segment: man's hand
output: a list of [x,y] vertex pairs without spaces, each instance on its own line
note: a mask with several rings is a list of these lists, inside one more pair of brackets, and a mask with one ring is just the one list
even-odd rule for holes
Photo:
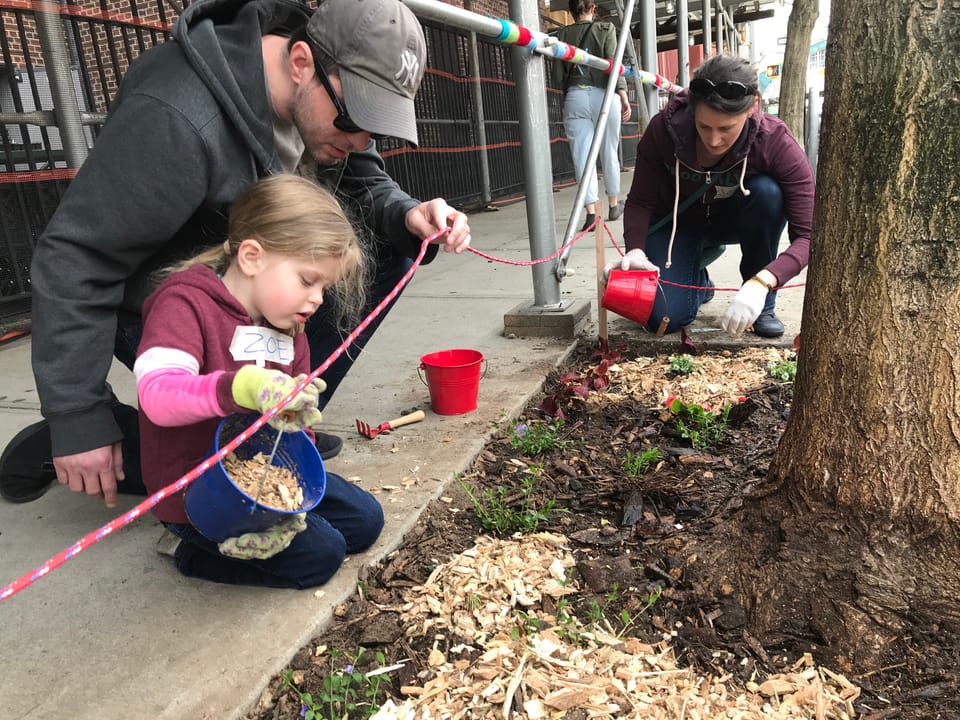
[[470,229],[466,215],[450,206],[441,198],[437,198],[424,202],[408,211],[404,221],[408,231],[422,239],[430,236],[445,228],[450,228],[450,232],[446,234],[437,240],[445,252],[463,253],[470,244],[471,238]]
[[99,496],[103,498],[107,507],[112,508],[116,506],[117,482],[124,480],[122,448],[121,442],[81,453],[53,458],[58,481],[62,484],[68,485],[73,492],[83,492],[91,496]]
[[630,118],[632,112],[627,92],[621,89],[618,93],[621,105],[621,118],[623,122],[627,122]]
[[659,272],[659,267],[652,263],[647,257],[645,253],[642,249],[634,249],[629,251],[621,258],[616,259],[607,263],[604,269],[604,278],[608,277],[611,270],[615,269],[619,269],[623,271],[638,270]]

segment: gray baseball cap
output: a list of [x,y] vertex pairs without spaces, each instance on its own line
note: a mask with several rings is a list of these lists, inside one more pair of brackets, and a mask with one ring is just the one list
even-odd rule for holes
[[322,0],[307,25],[307,34],[313,43],[337,62],[347,113],[357,125],[373,133],[394,136],[417,143],[414,97],[420,85],[426,65],[426,51],[423,31],[413,12],[398,0]]

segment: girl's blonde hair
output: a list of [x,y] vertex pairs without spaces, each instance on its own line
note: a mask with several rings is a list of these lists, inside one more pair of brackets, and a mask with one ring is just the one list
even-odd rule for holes
[[367,259],[351,224],[339,203],[331,193],[306,179],[295,175],[279,174],[259,180],[241,193],[232,206],[229,215],[227,240],[219,246],[212,247],[168,270],[174,272],[202,263],[222,275],[234,260],[241,242],[246,239],[256,239],[267,252],[312,260],[332,258],[340,260],[340,270],[337,280],[323,292],[327,301],[332,300],[336,303],[338,327],[353,327],[358,323],[366,300]]

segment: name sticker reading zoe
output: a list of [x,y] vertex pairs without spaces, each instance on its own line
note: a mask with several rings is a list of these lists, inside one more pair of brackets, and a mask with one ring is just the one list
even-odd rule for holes
[[230,351],[235,361],[253,361],[262,368],[267,360],[286,365],[291,364],[294,356],[294,343],[292,337],[269,328],[257,326],[238,326],[235,331],[230,346]]

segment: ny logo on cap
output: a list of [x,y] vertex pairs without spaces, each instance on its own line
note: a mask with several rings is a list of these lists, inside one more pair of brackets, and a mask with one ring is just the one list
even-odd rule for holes
[[419,75],[419,63],[416,54],[410,50],[404,50],[401,56],[401,67],[394,77],[401,85],[410,89],[416,89],[417,79]]

